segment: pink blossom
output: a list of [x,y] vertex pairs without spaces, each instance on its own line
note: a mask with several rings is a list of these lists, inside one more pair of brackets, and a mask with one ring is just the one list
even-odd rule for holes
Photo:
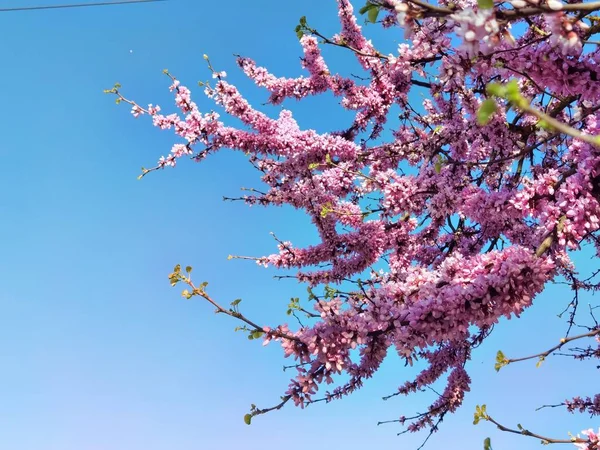
[[600,442],[599,436],[600,432],[596,433],[591,428],[589,429],[581,431],[583,435],[587,436],[588,442],[582,443],[584,442],[578,442],[573,444],[581,450],[598,450]]
[[[278,238],[271,254],[254,258],[257,264],[290,272],[309,289],[305,323],[290,328],[287,323],[257,328],[264,332],[263,345],[278,341],[284,354],[299,364],[285,394],[302,409],[316,400],[331,401],[352,394],[377,373],[390,350],[409,365],[422,361],[418,374],[405,382],[399,380],[392,395],[408,395],[436,383],[445,383],[442,393],[421,416],[398,421],[410,431],[436,427],[436,421],[459,408],[470,389],[468,363],[477,347],[502,320],[519,317],[556,276],[564,276],[578,289],[598,290],[598,285],[578,277],[573,255],[585,244],[593,244],[600,255],[600,152],[589,136],[600,136],[600,50],[582,51],[582,43],[594,29],[558,1],[496,3],[484,10],[473,0],[443,1],[434,9],[410,2],[386,0],[378,3],[388,32],[397,34],[399,25],[406,29],[408,39],[386,56],[366,37],[349,0],[338,0],[339,32],[329,40],[353,54],[363,72],[360,77],[337,73],[324,57],[318,37],[307,32],[300,38],[302,75],[292,78],[270,72],[252,59],[239,57],[237,63],[245,75],[266,92],[271,105],[323,94],[331,94],[350,117],[345,128],[324,133],[303,128],[289,109],[253,106],[223,72],[213,71],[215,81],[203,90],[216,110],[201,111],[190,89],[170,76],[176,112],[164,115],[157,105],[144,109],[130,101],[135,118],[147,112],[156,128],[173,130],[179,142],[158,160],[157,168],[173,167],[186,155],[198,161],[225,148],[243,152],[260,175],[260,188],[241,198],[249,205],[286,206],[305,212],[315,229],[316,241],[303,246]],[[492,97],[485,88],[514,77],[526,104],[540,115],[496,97],[494,113],[481,122],[481,109]],[[567,411],[600,415],[600,394],[564,401]],[[581,450],[597,450],[598,434],[586,429],[587,442],[575,442]],[[575,132],[565,133],[539,120],[542,112]],[[580,359],[600,357],[595,340]]]

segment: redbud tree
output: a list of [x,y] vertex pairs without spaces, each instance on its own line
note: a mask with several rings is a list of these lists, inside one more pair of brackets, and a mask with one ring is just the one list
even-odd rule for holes
[[[542,359],[561,352],[575,361],[600,358],[600,328],[591,305],[580,324],[578,293],[598,290],[600,267],[584,278],[575,267],[572,256],[590,247],[596,256],[600,247],[600,52],[593,37],[600,32],[600,2],[545,0],[438,0],[436,4],[421,0],[370,0],[357,12],[348,0],[337,0],[340,31],[327,37],[302,17],[296,29],[303,52],[301,63],[307,75],[296,78],[279,77],[245,56],[236,60],[244,74],[269,93],[269,104],[330,93],[353,115],[346,128],[325,133],[300,128],[290,110],[283,109],[276,119],[251,105],[204,56],[214,80],[199,85],[217,107],[215,111],[200,111],[189,90],[167,70],[178,111],[164,116],[159,106],[144,106],[123,96],[119,84],[107,91],[131,106],[134,117],[148,115],[157,128],[174,130],[178,138],[170,153],[140,176],[175,165],[182,156],[198,162],[222,149],[241,150],[260,174],[264,190],[253,190],[242,199],[250,205],[271,206],[288,205],[309,215],[321,242],[303,249],[277,238],[277,253],[255,259],[258,264],[294,271],[296,279],[308,287],[307,299],[293,299],[287,314],[306,316],[295,328],[284,323],[267,325],[243,314],[238,301],[224,306],[190,276],[191,267],[176,266],[169,277],[172,285],[185,284],[184,298],[200,297],[221,313],[235,318],[250,338],[280,344],[285,356],[295,359],[295,374],[280,402],[265,408],[253,407],[243,420],[292,404],[301,407],[350,395],[376,374],[388,352],[396,352],[408,365],[419,359],[424,368],[414,379],[399,386],[394,395],[408,395],[443,379],[445,387],[423,414],[396,419],[408,431],[436,431],[444,416],[460,408],[471,381],[466,366],[475,348],[485,341],[501,318],[518,317],[551,282],[566,282],[573,291],[564,338],[539,354],[511,359],[498,351],[495,369],[526,359]],[[510,428],[496,421],[482,405],[476,408],[475,421],[490,421],[502,430],[533,437],[547,443],[573,443],[583,450],[599,449],[598,436],[591,429],[578,436],[542,436],[521,427]],[[364,71],[363,78],[336,74],[321,54],[323,45],[352,53]],[[404,38],[396,51],[386,55],[364,36],[363,23],[375,23]],[[586,393],[559,404],[570,412],[600,416],[600,394]],[[234,117],[241,126],[231,126],[217,111]],[[400,112],[398,125],[389,125],[391,110]]]

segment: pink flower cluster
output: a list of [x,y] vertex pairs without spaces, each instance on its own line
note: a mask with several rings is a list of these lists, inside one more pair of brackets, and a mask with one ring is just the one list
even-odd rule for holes
[[[317,400],[330,401],[351,394],[376,373],[391,348],[408,364],[423,364],[417,377],[399,386],[393,395],[407,395],[445,378],[446,388],[425,413],[410,419],[409,431],[430,427],[460,406],[471,383],[466,367],[472,353],[502,318],[518,317],[558,273],[576,277],[570,255],[586,243],[598,244],[600,224],[600,147],[546,125],[537,118],[498,99],[494,114],[483,124],[478,117],[489,83],[515,78],[528,104],[588,137],[600,135],[600,50],[596,47],[584,53],[577,44],[587,36],[584,20],[550,2],[536,9],[519,0],[482,10],[471,1],[441,2],[435,8],[390,0],[376,3],[389,15],[381,20],[387,28],[396,23],[410,28],[409,40],[388,56],[379,52],[364,33],[348,0],[338,0],[341,31],[329,41],[354,53],[365,74],[364,79],[334,72],[324,60],[317,37],[308,33],[300,39],[306,76],[293,78],[277,77],[247,57],[237,59],[242,71],[260,87],[269,91],[271,104],[327,93],[337,97],[341,106],[355,115],[345,129],[324,133],[302,129],[286,108],[275,119],[253,107],[219,71],[204,92],[222,112],[239,120],[242,126],[227,126],[214,111],[202,113],[186,87],[173,77],[171,87],[178,113],[163,115],[159,106],[142,107],[131,101],[133,116],[148,114],[157,128],[174,130],[181,139],[156,167],[174,166],[183,155],[199,160],[223,147],[243,151],[261,174],[260,188],[244,199],[249,205],[288,205],[308,214],[318,233],[319,241],[302,249],[282,240],[274,254],[256,258],[258,264],[296,270],[298,280],[309,285],[310,322],[291,331],[286,324],[264,329],[264,342],[279,341],[286,357],[294,358],[299,366],[286,394],[301,408]],[[569,409],[598,414],[598,395],[586,399],[576,398],[566,403]],[[597,435],[588,430],[589,444],[582,449],[597,449]],[[511,23],[520,23],[521,35],[507,33]],[[316,399],[321,384],[336,385]],[[458,48],[452,44],[455,34],[463,41]]]
[[600,434],[600,430],[596,434],[593,429],[582,430],[582,434],[588,438],[588,442],[584,443],[575,443],[574,445],[581,450],[598,450],[600,447],[600,440],[599,436]]

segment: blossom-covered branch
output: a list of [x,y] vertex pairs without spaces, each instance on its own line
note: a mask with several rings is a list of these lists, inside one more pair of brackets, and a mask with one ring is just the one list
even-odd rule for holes
[[[362,9],[370,22],[380,22],[396,39],[401,26],[406,39],[391,54],[383,54],[365,34],[349,0],[338,0],[339,33],[328,38],[302,18],[296,30],[303,53],[301,63],[307,74],[293,78],[277,75],[246,56],[236,59],[243,73],[268,94],[268,104],[284,106],[277,117],[253,107],[231,82],[205,58],[214,81],[200,84],[213,106],[202,109],[178,78],[166,72],[178,111],[165,115],[157,105],[145,106],[122,95],[119,84],[108,91],[130,106],[134,117],[149,116],[157,128],[174,130],[179,140],[154,168],[143,170],[142,175],[176,165],[184,156],[199,161],[225,148],[243,151],[260,175],[256,185],[239,198],[250,205],[271,206],[288,205],[306,213],[318,233],[318,241],[303,248],[276,237],[277,250],[272,255],[244,257],[264,266],[292,270],[296,279],[309,287],[308,306],[292,301],[287,315],[302,312],[308,320],[291,329],[286,323],[270,329],[240,314],[237,302],[224,309],[178,269],[171,278],[189,285],[185,297],[199,296],[223,313],[240,320],[251,337],[280,342],[285,356],[294,358],[295,377],[273,408],[251,410],[250,417],[293,403],[301,408],[320,401],[328,402],[352,394],[377,373],[388,352],[395,351],[408,365],[421,364],[418,376],[399,385],[388,398],[413,393],[441,380],[447,385],[424,414],[392,421],[411,431],[436,430],[443,416],[458,410],[470,388],[469,365],[470,357],[503,318],[520,317],[550,282],[564,278],[574,290],[595,291],[597,286],[579,276],[571,257],[587,245],[600,252],[600,50],[583,51],[583,44],[599,31],[600,22],[591,14],[600,4],[523,0],[508,2],[464,0],[431,4],[421,1],[370,0]],[[322,133],[300,127],[287,107],[290,101],[327,93],[333,95],[352,116],[344,128]],[[344,48],[361,66],[365,76],[358,78],[328,64],[321,52],[322,43]],[[572,410],[588,411],[595,399],[573,402]],[[229,126],[221,114],[237,119],[238,126]],[[317,399],[317,391],[325,385],[332,386]],[[428,92],[423,101],[415,93]],[[591,359],[596,352],[583,349]]]

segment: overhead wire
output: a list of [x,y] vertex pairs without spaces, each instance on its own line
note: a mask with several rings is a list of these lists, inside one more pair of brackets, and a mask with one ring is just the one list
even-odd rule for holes
[[76,8],[96,6],[110,6],[115,5],[136,4],[159,2],[163,2],[168,0],[118,0],[118,1],[87,3],[68,4],[58,5],[37,6],[4,8],[0,8],[0,12],[30,11],[37,10],[64,9],[69,8]]

